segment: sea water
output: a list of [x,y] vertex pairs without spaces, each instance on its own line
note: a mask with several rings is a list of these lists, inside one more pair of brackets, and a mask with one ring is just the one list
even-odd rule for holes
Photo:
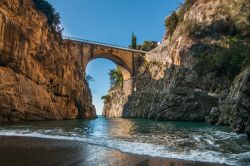
[[157,157],[180,159],[205,162],[222,163],[230,165],[250,165],[250,143],[244,134],[237,134],[231,131],[229,127],[223,126],[213,126],[198,122],[184,122],[158,121],[139,119],[124,119],[120,118],[114,119],[108,119],[100,116],[96,119],[92,120],[74,120],[52,121],[27,122],[9,123],[4,123],[0,124],[0,135],[5,136],[13,136],[32,137],[67,140],[78,141],[86,143],[105,147],[134,154],[147,155]]

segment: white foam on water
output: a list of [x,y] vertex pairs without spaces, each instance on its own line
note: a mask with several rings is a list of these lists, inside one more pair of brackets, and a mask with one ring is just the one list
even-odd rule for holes
[[10,136],[31,137],[40,138],[53,139],[64,140],[77,141],[81,142],[113,149],[123,152],[141,155],[145,155],[154,157],[158,157],[178,159],[194,161],[209,162],[225,164],[232,165],[240,165],[237,161],[241,158],[245,158],[250,157],[250,152],[238,154],[228,154],[226,155],[219,152],[212,151],[206,150],[192,150],[188,152],[179,153],[171,151],[172,148],[161,145],[156,145],[148,143],[135,142],[123,141],[125,140],[112,139],[97,137],[83,137],[71,135],[72,136],[52,135],[48,135],[49,131],[46,131],[45,134],[38,132],[32,132],[28,130],[0,130],[0,136]]

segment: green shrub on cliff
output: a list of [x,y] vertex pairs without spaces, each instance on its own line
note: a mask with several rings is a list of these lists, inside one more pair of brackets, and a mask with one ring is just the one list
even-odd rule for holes
[[235,37],[233,38],[229,38],[227,41],[228,48],[219,49],[215,52],[214,56],[215,62],[215,66],[216,64],[217,68],[223,71],[226,71],[229,76],[233,76],[237,74],[241,71],[241,69],[245,67],[249,64],[250,60],[250,45],[249,41],[243,40]]
[[134,49],[145,51],[149,51],[157,47],[158,46],[156,41],[143,41],[145,42],[141,45],[137,45],[137,38],[135,34],[133,33],[132,32],[131,45],[128,46],[129,48]]
[[234,78],[239,72],[245,68],[245,67],[250,65],[250,40],[248,39],[242,39],[238,37],[228,37],[225,42],[223,40],[224,46],[223,47],[218,45],[212,46],[209,48],[210,50],[206,52],[202,53],[197,53],[197,54],[193,56],[196,58],[197,62],[194,68],[200,75],[213,71],[217,71],[220,75],[224,75],[231,79],[235,79]]
[[110,70],[109,74],[110,80],[111,88],[114,87],[118,87],[116,86],[122,87],[123,85],[123,76],[121,70],[118,68]]
[[33,0],[34,4],[36,9],[42,12],[47,18],[48,25],[49,25],[51,29],[52,27],[52,30],[56,31],[56,32],[61,34],[62,30],[59,26],[61,22],[60,20],[60,16],[58,12],[56,12],[56,11],[48,1],[44,0]]
[[171,38],[175,30],[179,23],[181,23],[184,19],[185,14],[188,12],[192,5],[194,5],[194,3],[198,0],[185,0],[185,3],[181,5],[178,11],[179,12],[172,12],[172,14],[168,17],[166,18],[165,22],[165,26],[167,30],[167,36]]
[[149,51],[157,47],[158,45],[156,41],[143,41],[145,42],[141,45],[138,45],[137,48],[139,50],[145,51]]
[[167,29],[167,35],[171,38],[178,24],[179,18],[179,17],[176,12],[173,12],[170,16],[166,18],[165,22],[165,26]]

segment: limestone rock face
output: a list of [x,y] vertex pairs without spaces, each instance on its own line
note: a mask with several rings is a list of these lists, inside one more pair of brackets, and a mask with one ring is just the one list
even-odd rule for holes
[[122,94],[121,91],[117,92],[111,91],[109,101],[105,103],[104,112],[105,117],[114,117],[113,114],[120,115],[117,117],[128,117],[139,118],[141,117],[150,119],[167,120],[204,121],[206,116],[208,116],[212,108],[218,106],[218,96],[207,92],[201,89],[197,89],[199,83],[197,73],[189,68],[172,66],[166,70],[163,78],[158,80],[154,80],[151,76],[150,71],[144,69],[144,73],[136,78],[136,91],[126,98],[126,97],[120,95],[118,100],[117,94]]
[[[231,18],[235,19],[239,24],[239,28],[248,27],[244,29],[249,29],[250,27],[249,21],[244,18],[244,14],[241,7],[242,0],[197,0],[183,16],[183,20],[179,23],[174,32],[171,36],[166,32],[162,41],[162,44],[145,56],[147,61],[156,61],[165,64],[174,64],[178,66],[192,67],[195,62],[193,56],[193,50],[198,50],[202,52],[206,50],[210,45],[217,43],[219,38],[224,35],[230,35],[236,33],[237,29],[237,26],[234,26],[233,20]],[[249,30],[241,33],[249,34]],[[177,14],[181,10],[181,9],[177,10]]]
[[235,131],[239,133],[243,133],[246,132],[249,137],[250,121],[250,68],[249,68],[245,70],[237,77],[236,77],[230,89],[230,92],[226,99],[222,100],[219,104],[219,109],[221,113],[218,123],[231,125],[231,126]]
[[225,97],[227,98],[222,98],[219,102],[218,108],[213,108],[210,113],[209,116],[206,117],[206,121],[211,124],[217,124],[230,125],[232,129],[233,128],[235,132],[242,133],[246,133],[248,136],[249,141],[250,139],[250,68],[246,68],[241,74],[237,76],[233,82],[231,88],[230,86],[229,94]]
[[34,9],[33,1],[27,0],[5,0],[0,2],[0,121],[36,120],[70,119],[79,117],[82,118],[91,118],[95,117],[95,109],[92,103],[91,93],[85,80],[84,73],[78,60],[70,51],[66,44],[48,27],[46,17],[40,12]]
[[[127,101],[127,97],[121,88],[118,87],[118,88],[113,89],[108,95],[107,97],[106,95],[105,102],[106,104],[104,105],[103,112],[103,116],[111,118],[117,118],[122,117],[123,110],[124,105]],[[115,103],[114,101],[115,99]]]
[[145,77],[144,74],[141,78],[137,78],[136,88],[138,91],[132,94],[128,99],[129,102],[126,103],[124,107],[123,116],[128,117],[138,117],[142,116],[146,118],[164,120],[181,120],[200,121],[204,121],[204,119],[208,114],[211,108],[217,104],[217,97],[210,95],[206,92],[202,91],[201,89],[197,89],[198,81],[198,77],[196,72],[184,67],[177,67],[172,65],[171,67],[166,70],[163,79],[155,80],[150,77]]
[[234,131],[241,133],[247,133],[250,138],[250,102],[249,67],[242,71],[234,80],[222,75],[220,70],[206,70],[206,68],[202,68],[204,74],[200,74],[195,67],[196,62],[195,53],[200,53],[200,55],[210,49],[212,50],[214,45],[224,45],[223,40],[228,37],[238,34],[244,38],[249,32],[250,27],[249,12],[244,10],[250,7],[249,1],[243,0],[197,0],[184,15],[182,21],[177,26],[171,37],[167,32],[164,38],[162,44],[155,49],[146,54],[144,61],[139,70],[138,76],[134,78],[134,90],[132,94],[128,96],[122,96],[122,91],[110,91],[109,102],[105,102],[104,113],[107,117],[118,117],[148,118],[152,119],[169,120],[206,121],[211,124],[221,124],[230,125]]
[[215,108],[212,108],[210,113],[209,116],[206,117],[206,122],[210,124],[216,124],[218,121],[220,116],[220,112],[217,107],[213,107]]

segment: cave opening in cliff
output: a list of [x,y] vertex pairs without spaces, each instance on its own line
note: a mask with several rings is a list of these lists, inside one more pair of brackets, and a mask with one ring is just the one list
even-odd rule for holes
[[89,62],[86,69],[86,78],[89,84],[90,89],[92,94],[93,99],[93,103],[95,106],[97,115],[102,115],[102,111],[104,106],[102,98],[103,96],[107,95],[111,85],[110,80],[109,73],[112,69],[116,69],[117,67],[115,63],[110,60],[102,58],[97,58],[99,59],[95,59]]

